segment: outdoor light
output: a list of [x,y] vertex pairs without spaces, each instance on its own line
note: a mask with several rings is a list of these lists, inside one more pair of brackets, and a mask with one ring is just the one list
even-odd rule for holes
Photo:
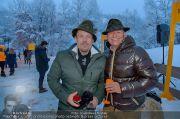
[[25,87],[23,86],[16,86],[16,88],[15,89],[17,94],[23,94],[25,91]]

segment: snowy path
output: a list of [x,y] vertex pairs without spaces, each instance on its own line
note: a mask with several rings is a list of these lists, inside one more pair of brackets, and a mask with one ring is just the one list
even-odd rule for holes
[[22,103],[27,105],[31,107],[33,111],[44,111],[57,110],[58,101],[56,97],[53,95],[48,86],[46,76],[45,78],[44,85],[48,90],[48,92],[40,94],[39,95],[38,88],[38,74],[35,68],[35,63],[33,60],[33,65],[32,63],[29,69],[29,65],[25,64],[21,62],[18,62],[18,67],[15,72],[15,75],[11,76],[9,76],[9,69],[6,69],[6,73],[7,77],[5,78],[0,77],[0,88],[1,86],[0,95],[0,110],[2,110],[4,106],[4,97],[9,94],[13,94],[20,95],[22,102]]

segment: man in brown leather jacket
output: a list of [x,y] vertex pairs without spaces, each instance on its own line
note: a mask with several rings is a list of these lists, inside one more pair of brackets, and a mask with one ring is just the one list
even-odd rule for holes
[[[144,49],[138,46],[136,46],[134,39],[130,36],[126,35],[125,31],[126,32],[131,28],[125,27],[124,27],[120,20],[116,19],[111,19],[108,23],[107,27],[103,34],[107,35],[107,39],[108,41],[110,50],[108,58],[107,57],[105,72],[106,78],[111,78],[114,82],[106,85],[106,91],[110,93],[111,94],[110,96],[111,106],[107,108],[108,107],[104,108],[109,110],[132,111],[148,111],[161,110],[161,108],[160,103],[156,102],[153,98],[146,97],[146,93],[153,89],[157,81],[157,77],[155,68],[152,61],[149,56]],[[141,115],[136,118],[141,118],[145,117],[154,118],[152,117],[152,113],[147,115],[147,114],[143,116],[142,112]],[[123,118],[127,116],[123,114]],[[162,115],[158,117],[159,118],[163,117],[162,116]]]

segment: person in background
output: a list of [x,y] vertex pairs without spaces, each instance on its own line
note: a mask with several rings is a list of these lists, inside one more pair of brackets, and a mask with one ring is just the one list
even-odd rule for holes
[[18,55],[18,57],[21,62],[21,52],[19,50]]
[[24,58],[24,64],[28,64],[27,57],[28,50],[26,48],[23,52]]
[[[5,53],[6,57],[7,56],[9,52],[9,48],[10,47],[6,48]],[[5,63],[5,68],[9,67],[8,66],[7,61],[7,57]]]
[[27,64],[32,64],[31,59],[32,55],[32,51],[30,50],[28,50],[27,53],[27,58],[26,56],[27,60]]
[[6,57],[5,53],[4,48],[1,48],[0,46],[0,63],[1,73],[1,77],[6,77],[5,71],[4,71],[6,59]]
[[43,87],[43,83],[46,72],[48,69],[49,68],[48,63],[50,60],[47,56],[47,52],[46,52],[48,44],[47,41],[43,40],[40,45],[36,47],[35,52],[36,68],[39,73],[39,93],[42,93],[47,91],[47,89]]
[[16,60],[14,68],[17,68],[18,67],[17,60],[18,60],[17,57],[17,52],[16,51],[18,50],[14,49],[14,53],[16,54]]
[[13,48],[10,48],[9,52],[7,56],[7,63],[10,69],[10,76],[14,74],[15,70],[14,68],[15,68],[17,62],[16,61],[16,54]]

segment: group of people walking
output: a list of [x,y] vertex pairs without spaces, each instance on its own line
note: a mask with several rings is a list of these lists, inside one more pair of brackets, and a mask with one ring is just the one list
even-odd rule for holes
[[10,71],[9,75],[13,75],[15,71],[15,68],[17,64],[16,60],[16,56],[15,49],[12,48],[4,50],[6,49],[4,47],[0,47],[0,61],[1,73],[1,77],[6,77],[5,68],[7,66],[10,68],[9,73]]
[[32,63],[31,59],[32,55],[32,51],[27,49],[27,48],[23,51],[24,59],[24,64],[31,64]]

